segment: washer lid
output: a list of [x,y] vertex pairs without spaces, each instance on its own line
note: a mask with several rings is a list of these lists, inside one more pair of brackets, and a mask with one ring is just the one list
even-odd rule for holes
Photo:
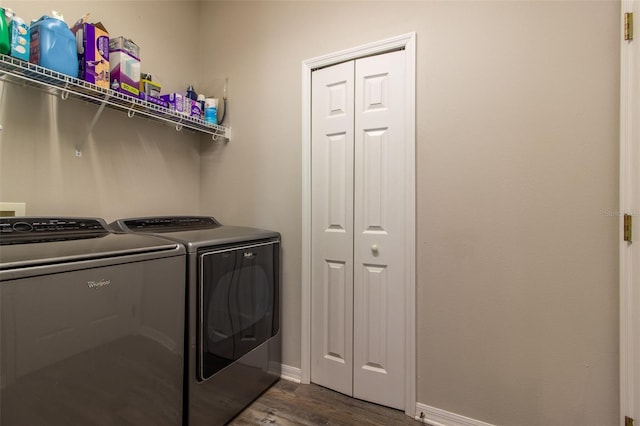
[[124,262],[119,257],[145,254],[149,257],[163,257],[184,254],[184,249],[179,245],[166,240],[150,236],[129,234],[112,234],[103,219],[85,218],[57,218],[22,217],[18,218],[0,218],[0,271],[5,270],[101,259],[115,259],[114,262]]
[[224,226],[212,217],[194,216],[176,216],[174,217],[156,217],[120,219],[108,225],[113,229],[119,232],[142,233],[149,235],[154,235],[184,244],[189,254],[206,247],[265,239],[280,239],[279,232],[256,228],[233,226]]

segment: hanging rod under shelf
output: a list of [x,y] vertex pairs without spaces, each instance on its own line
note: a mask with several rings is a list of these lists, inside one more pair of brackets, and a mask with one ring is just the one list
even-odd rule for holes
[[105,105],[113,109],[127,112],[128,116],[132,117],[137,114],[159,121],[175,125],[177,130],[184,128],[212,135],[213,140],[221,138],[230,139],[230,128],[209,123],[201,119],[189,116],[110,89],[106,89],[76,78],[65,75],[51,70],[4,54],[0,54],[0,80],[11,83],[26,84],[46,91],[52,94],[59,94],[65,99],[69,96],[99,105]]

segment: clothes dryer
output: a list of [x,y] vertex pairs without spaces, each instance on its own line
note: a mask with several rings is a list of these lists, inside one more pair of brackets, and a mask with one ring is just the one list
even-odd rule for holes
[[187,360],[185,372],[185,423],[189,426],[209,426],[225,424],[280,378],[281,367],[280,314],[280,234],[273,231],[244,227],[222,225],[214,217],[192,216],[173,216],[121,219],[109,225],[116,231],[159,236],[182,244],[187,252],[187,268],[186,273],[188,306],[187,311]]

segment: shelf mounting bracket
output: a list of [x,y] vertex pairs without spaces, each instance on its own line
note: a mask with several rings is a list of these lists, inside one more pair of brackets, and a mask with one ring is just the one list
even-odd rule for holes
[[213,141],[217,141],[221,139],[225,139],[230,142],[231,132],[231,128],[229,127],[224,127],[224,133],[212,133],[211,136]]
[[68,81],[67,83],[66,81],[65,84],[63,88],[61,88],[60,98],[64,101],[66,101],[68,98],[70,93],[68,89],[69,85]]
[[99,119],[107,104],[107,101],[109,97],[108,95],[100,105],[88,127],[83,139],[81,140],[81,144],[76,147],[75,153],[76,157],[82,157],[82,149],[85,144]]

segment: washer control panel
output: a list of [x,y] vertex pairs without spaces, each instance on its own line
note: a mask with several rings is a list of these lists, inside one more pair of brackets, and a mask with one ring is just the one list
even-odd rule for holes
[[0,218],[0,244],[9,244],[33,242],[55,241],[73,239],[97,237],[110,234],[106,224],[102,219],[96,218],[73,218],[25,217]]
[[141,232],[169,232],[182,231],[217,228],[222,225],[214,218],[202,216],[170,216],[166,217],[152,217],[128,219],[117,221],[120,227],[123,227],[130,231]]

